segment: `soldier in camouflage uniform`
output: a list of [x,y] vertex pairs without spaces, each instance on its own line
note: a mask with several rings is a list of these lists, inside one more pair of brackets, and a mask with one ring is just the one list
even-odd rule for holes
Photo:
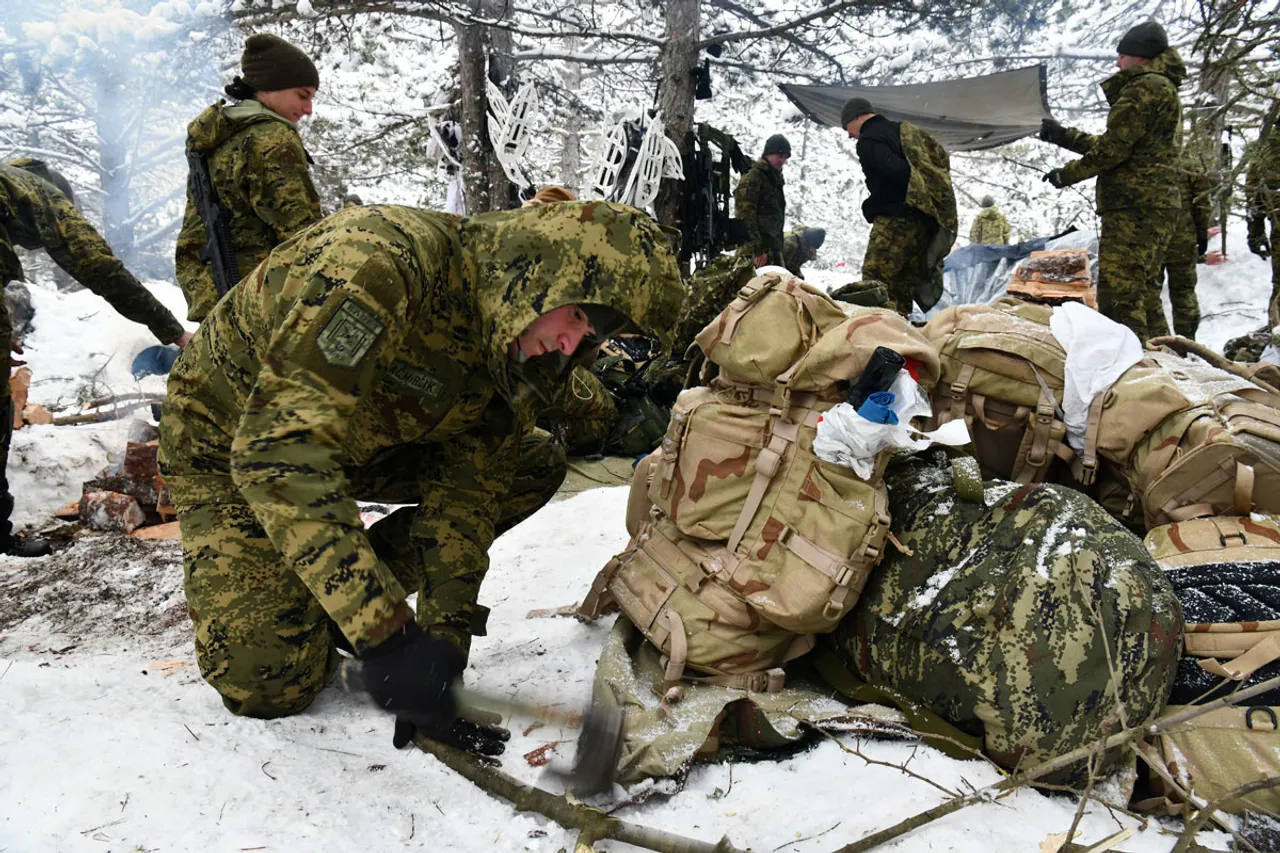
[[1096,205],[1100,220],[1098,307],[1103,314],[1132,329],[1141,341],[1168,332],[1160,295],[1164,258],[1178,213],[1183,205],[1179,171],[1181,107],[1177,89],[1186,76],[1185,64],[1159,24],[1149,21],[1129,29],[1118,45],[1120,71],[1100,84],[1110,106],[1105,134],[1094,136],[1047,119],[1042,124],[1040,139],[1085,155],[1047,173],[1043,179],[1059,189],[1096,176]]
[[825,240],[825,229],[800,226],[784,234],[783,251],[783,264],[792,275],[803,278],[802,265],[817,258],[817,250],[822,246]]
[[[201,672],[234,714],[273,718],[305,709],[324,685],[339,641],[363,658],[366,687],[378,703],[436,736],[466,742],[448,706],[447,685],[463,668],[470,635],[482,632],[485,611],[476,601],[494,534],[528,509],[510,489],[522,438],[574,366],[590,361],[598,344],[586,334],[610,335],[628,318],[641,329],[668,329],[683,292],[675,259],[658,225],[631,208],[598,202],[556,204],[466,218],[396,206],[348,207],[282,244],[213,310],[171,375],[161,429],[160,462],[181,522],[185,586]],[[356,499],[411,504],[364,531]],[[417,591],[417,622],[404,597]]]
[[[1268,325],[1273,328],[1280,324],[1280,254],[1276,250],[1276,244],[1280,239],[1280,131],[1276,126],[1280,118],[1280,107],[1273,107],[1267,123],[1269,130],[1261,137],[1254,150],[1254,155],[1246,177],[1248,216],[1248,243],[1250,251],[1264,259],[1270,258],[1272,265],[1272,287],[1269,311]],[[1270,225],[1270,240],[1267,235],[1268,221]]]
[[[1191,152],[1185,152],[1179,163],[1179,188],[1182,194],[1183,205],[1176,216],[1164,262],[1173,314],[1173,327],[1177,335],[1194,339],[1198,328],[1200,314],[1196,292],[1197,280],[1197,263],[1207,250],[1209,224],[1211,217],[1210,188],[1208,177],[1197,158]],[[1148,307],[1148,316],[1154,311],[1163,321],[1163,307],[1158,305]],[[1158,289],[1149,292],[1148,297],[1159,301],[1160,293]]]
[[969,238],[971,244],[998,245],[1007,245],[1010,238],[1010,226],[1004,215],[996,208],[994,197],[988,194],[982,198],[980,204],[981,210],[972,223]]
[[956,203],[951,180],[948,154],[931,135],[908,122],[895,122],[877,114],[866,98],[854,97],[842,106],[841,121],[850,138],[857,138],[857,152],[869,193],[862,205],[863,215],[873,225],[861,271],[862,282],[881,282],[886,286],[893,308],[905,317],[911,313],[913,300],[926,312],[942,295],[942,262],[953,244],[958,230]]
[[[319,85],[319,75],[312,61],[297,48],[272,35],[257,34],[247,38],[241,61],[243,77],[237,76],[224,90],[239,103],[227,107],[222,99],[202,112],[188,127],[187,152],[204,156],[215,194],[230,214],[229,231],[239,276],[246,276],[264,259],[274,246],[321,219],[320,200],[309,174],[310,159],[298,134],[297,121],[312,112],[312,99]],[[185,213],[175,252],[176,276],[187,300],[189,321],[203,321],[218,298],[211,261],[202,257],[207,237],[189,185]]]
[[767,140],[761,157],[741,179],[734,193],[735,217],[743,223],[749,235],[749,250],[757,266],[783,265],[783,230],[785,218],[785,180],[781,172],[791,156],[789,141],[782,134],[775,134]]
[[[984,751],[1001,766],[1026,768],[1158,715],[1165,706],[1180,654],[1183,623],[1172,588],[1139,539],[1081,493],[1058,485],[959,481],[954,488],[952,470],[939,452],[892,466],[887,474],[893,535],[902,546],[889,548],[851,613],[832,636],[836,650],[862,678],[905,694],[967,733],[982,736]],[[1050,780],[1069,784],[1083,781],[1082,763]]]
[[[0,285],[24,279],[24,272],[14,247],[29,249],[43,248],[58,265],[82,285],[102,297],[121,315],[150,329],[161,342],[184,346],[191,336],[178,321],[124,266],[101,236],[75,207],[70,185],[65,178],[39,161],[25,158],[0,166]],[[49,552],[43,540],[19,540],[12,535],[11,515],[14,504],[4,472],[12,431],[12,421],[7,404],[0,416],[0,551],[19,556],[38,556]],[[0,299],[0,366],[6,379],[10,371],[10,352],[13,330],[7,307]]]

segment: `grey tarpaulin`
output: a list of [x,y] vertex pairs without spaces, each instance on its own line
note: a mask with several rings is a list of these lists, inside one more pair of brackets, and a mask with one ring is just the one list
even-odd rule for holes
[[1045,65],[1034,66],[982,76],[924,83],[887,86],[826,86],[781,84],[779,88],[810,118],[822,124],[840,128],[840,107],[851,97],[860,96],[868,99],[880,114],[897,121],[905,120],[929,132],[949,151],[971,151],[999,146],[1038,132],[1042,119],[1051,116],[1045,95],[1046,77]]

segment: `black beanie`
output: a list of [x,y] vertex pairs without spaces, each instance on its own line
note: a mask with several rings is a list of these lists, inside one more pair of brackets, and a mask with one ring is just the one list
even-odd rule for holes
[[867,99],[860,97],[855,97],[846,101],[843,106],[841,112],[841,128],[847,128],[848,124],[859,116],[876,112],[871,104]]
[[784,156],[790,158],[791,154],[791,147],[789,142],[786,137],[780,134],[774,134],[767,139],[764,147],[762,156],[766,156],[773,154],[779,154]]
[[315,65],[305,53],[285,40],[271,34],[255,34],[246,39],[241,59],[243,82],[257,91],[273,91],[301,87],[319,88],[319,76]]
[[825,230],[820,228],[805,228],[803,232],[802,239],[805,244],[815,251],[821,247],[825,240]]
[[1129,29],[1122,38],[1117,47],[1117,54],[1153,59],[1168,48],[1167,36],[1162,26],[1154,21],[1146,21]]
[[42,179],[55,187],[75,205],[75,197],[71,185],[61,173],[49,167],[44,161],[31,158],[18,158],[8,163],[8,165],[20,168]]

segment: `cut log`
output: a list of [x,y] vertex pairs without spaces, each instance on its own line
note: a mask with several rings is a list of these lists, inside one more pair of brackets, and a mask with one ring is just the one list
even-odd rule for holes
[[87,528],[100,531],[116,531],[126,533],[131,533],[145,522],[145,514],[134,497],[120,492],[95,490],[86,492],[80,502],[80,520]]

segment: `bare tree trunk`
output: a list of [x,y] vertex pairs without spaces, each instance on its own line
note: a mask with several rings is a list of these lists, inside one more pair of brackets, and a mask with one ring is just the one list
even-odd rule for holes
[[[461,141],[459,153],[466,198],[466,213],[479,213],[490,209],[489,169],[496,165],[486,130],[487,97],[485,91],[487,57],[484,42],[484,27],[458,24],[455,28],[458,43],[460,92],[459,120],[461,127]],[[480,13],[481,0],[471,0],[470,7],[473,12]]]
[[[582,154],[581,137],[583,125],[581,111],[571,109],[565,123],[560,160],[560,178],[563,185],[581,197]],[[566,68],[562,76],[563,88],[570,92],[578,92],[581,88],[583,75],[581,63],[566,63]],[[571,53],[577,51],[579,47],[578,39],[566,39],[566,50]]]
[[[508,29],[487,28],[486,38],[488,45],[488,78],[510,99],[516,91],[517,78],[513,50],[513,35]],[[488,135],[486,131],[485,143],[492,169],[489,173],[489,210],[501,210],[511,208],[512,187],[493,154],[488,142]],[[482,13],[487,17],[499,20],[507,15],[509,4],[504,0],[481,0]]]
[[1227,114],[1232,95],[1233,74],[1224,57],[1233,53],[1234,41],[1227,33],[1232,29],[1228,24],[1240,16],[1240,5],[1233,3],[1223,7],[1213,0],[1201,4],[1207,26],[1195,45],[1202,56],[1202,68],[1198,81],[1196,103],[1190,122],[1190,143],[1208,174],[1212,188],[1212,221],[1221,225],[1221,251],[1226,254],[1226,223],[1231,201],[1230,150],[1223,145],[1227,124]]
[[[697,44],[699,40],[699,0],[668,0],[666,21],[667,39],[662,49],[659,106],[666,125],[666,134],[682,148],[685,136],[693,127],[695,83],[694,72],[697,62]],[[675,225],[679,213],[680,186],[675,182],[665,181],[654,204],[658,220],[662,224]]]

